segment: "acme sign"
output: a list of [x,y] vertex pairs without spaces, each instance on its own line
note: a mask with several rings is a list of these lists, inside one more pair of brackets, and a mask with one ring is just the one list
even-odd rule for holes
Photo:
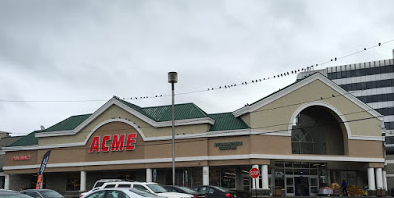
[[98,136],[93,137],[92,142],[89,149],[89,153],[99,152],[120,151],[126,150],[127,151],[134,150],[137,136],[137,133],[129,133],[131,134],[109,135],[105,135],[101,138],[102,137]]
[[31,159],[31,156],[29,155],[25,155],[27,156],[13,156],[12,159],[14,161],[29,160]]
[[219,147],[219,150],[236,150],[237,148],[237,146],[242,146],[242,141],[238,141],[236,142],[229,142],[215,143],[215,147]]

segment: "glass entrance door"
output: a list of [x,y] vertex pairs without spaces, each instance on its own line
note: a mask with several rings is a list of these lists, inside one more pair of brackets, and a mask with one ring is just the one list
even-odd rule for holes
[[287,176],[285,177],[286,181],[285,182],[286,196],[293,196],[295,195],[294,184],[294,176]]
[[309,196],[310,192],[309,183],[309,177],[297,176],[294,177],[295,195],[298,196]]
[[315,196],[319,195],[318,194],[318,176],[311,176],[309,177],[310,183],[309,181],[310,185],[310,195]]

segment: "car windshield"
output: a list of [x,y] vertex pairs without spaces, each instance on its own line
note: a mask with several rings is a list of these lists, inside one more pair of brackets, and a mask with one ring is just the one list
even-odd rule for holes
[[133,188],[128,190],[130,191],[144,197],[156,197],[156,195],[149,192],[144,191]]
[[152,191],[156,193],[160,193],[167,192],[167,190],[166,190],[161,186],[157,184],[147,184],[146,186],[152,190]]
[[42,191],[40,192],[44,198],[63,198],[63,196],[57,192],[55,191],[48,190],[46,191]]
[[97,188],[95,187],[100,187],[106,182],[97,182],[95,186],[93,187]]
[[231,191],[227,189],[222,187],[217,186],[213,187],[216,188],[220,190],[226,192],[228,192]]
[[198,193],[196,191],[187,187],[178,187],[187,193],[189,194]]

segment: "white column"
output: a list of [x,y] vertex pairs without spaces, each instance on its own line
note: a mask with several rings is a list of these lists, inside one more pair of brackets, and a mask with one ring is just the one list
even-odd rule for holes
[[6,174],[5,173],[5,178],[4,189],[9,190],[10,179],[10,175]]
[[383,171],[383,186],[385,190],[388,190],[387,185],[387,176],[386,171]]
[[[257,178],[252,180],[255,180],[255,189],[259,189],[260,188],[260,184],[259,180],[260,182],[259,178],[260,176]],[[256,168],[260,170],[259,167],[259,165],[253,165],[252,168]]]
[[382,168],[377,168],[375,169],[376,179],[376,188],[378,189],[382,189],[383,187],[382,171]]
[[262,189],[269,189],[268,183],[269,185],[268,178],[268,165],[262,165],[261,167],[262,183]]
[[81,171],[80,174],[80,191],[82,192],[86,191],[86,171]]
[[146,171],[146,182],[152,182],[152,169],[151,168],[147,168]]
[[203,185],[209,185],[209,166],[204,166],[203,169]]
[[368,182],[369,190],[376,190],[375,185],[375,181],[374,168],[368,168]]

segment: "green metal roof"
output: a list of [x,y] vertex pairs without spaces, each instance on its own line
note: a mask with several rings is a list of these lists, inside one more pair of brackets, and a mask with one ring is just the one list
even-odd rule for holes
[[144,109],[139,106],[128,102],[120,99],[116,97],[113,97],[124,104],[140,113],[149,118],[153,120],[155,120],[143,110]]
[[85,115],[80,115],[72,116],[50,127],[46,129],[41,131],[42,132],[57,131],[72,130],[76,128],[78,126],[84,121],[92,114],[83,114]]
[[[172,120],[172,106],[170,105],[161,106],[149,107],[142,108],[138,106],[123,100],[121,100],[117,98],[119,101],[135,110],[149,118],[157,122],[169,121]],[[206,113],[193,103],[186,103],[184,104],[178,104],[174,105],[175,119],[176,120],[190,119],[208,117]]]
[[[184,104],[177,104],[174,106],[175,114],[175,120],[191,119],[200,118],[210,118],[215,120],[215,124],[211,127],[209,131],[235,130],[240,129],[246,129],[250,127],[239,118],[234,117],[231,113],[227,113],[209,114],[209,115],[193,103],[186,103]],[[93,114],[85,114],[81,115],[72,116],[44,130],[35,131],[25,136],[19,140],[8,146],[16,146],[23,146],[38,145],[38,138],[34,137],[36,133],[44,132],[59,131],[73,130]],[[172,117],[172,105],[151,107],[147,107],[143,108],[123,100],[116,98],[118,100],[129,107],[135,110],[149,118],[157,122],[171,121]]]
[[211,127],[209,131],[222,131],[231,130],[246,129],[251,128],[240,118],[238,118],[234,117],[232,113],[220,113],[216,114],[209,114],[210,117],[215,120],[215,122],[213,126]]
[[[208,117],[208,115],[202,110],[194,104],[192,103],[187,103],[183,104],[180,104],[174,105],[174,108],[175,120],[191,119],[198,118]],[[143,108],[143,109],[146,113],[152,117],[155,121],[159,122],[168,121],[172,120],[172,108],[171,104],[166,106],[151,107]]]
[[13,143],[10,145],[9,146],[9,147],[18,146],[25,146],[38,145],[38,138],[35,137],[35,134],[38,132],[42,132],[40,131],[33,131],[33,132],[23,137],[17,141]]

